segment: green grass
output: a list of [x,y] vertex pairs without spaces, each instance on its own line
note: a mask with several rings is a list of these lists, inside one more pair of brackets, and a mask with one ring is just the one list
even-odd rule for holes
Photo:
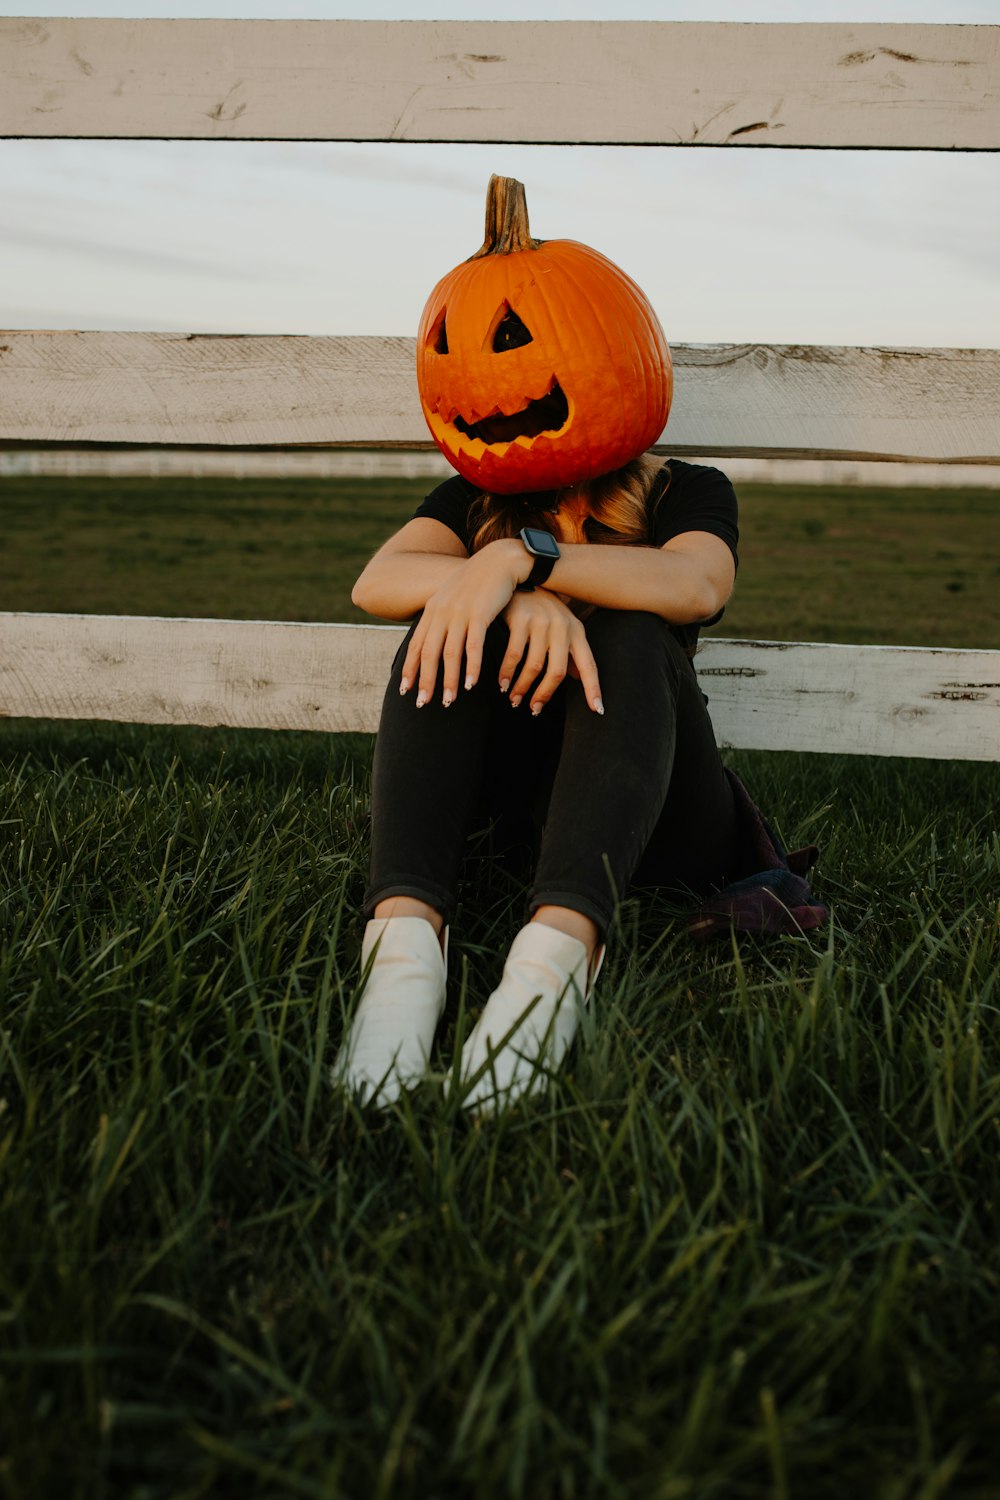
[[275,479],[115,479],[45,477],[7,480],[3,483],[3,558],[6,609],[292,620],[364,619],[350,603],[350,587],[370,555],[411,513],[431,486],[428,481]]
[[[520,894],[488,859],[470,860],[453,935],[451,984],[431,1082],[385,1115],[364,1115],[328,1088],[327,1073],[356,984],[367,854],[368,738],[10,722],[0,724],[0,1492],[11,1500],[223,1497],[610,1497],[616,1500],[927,1500],[996,1497],[1000,1442],[1000,766],[775,754],[731,757],[787,842],[823,845],[814,888],[832,907],[831,927],[810,937],[693,946],[668,902],[626,900],[585,1033],[548,1095],[487,1123],[467,1120],[437,1086],[492,985],[520,915]],[[346,581],[424,486],[120,485],[33,482],[4,488],[6,607],[343,619]],[[723,633],[997,645],[994,498],[744,492],[744,569]]]
[[[432,1083],[385,1116],[365,1117],[327,1088],[326,1073],[356,978],[366,844],[368,740],[24,724],[4,729],[0,1074],[0,1417],[7,1496],[386,1496],[841,1497],[849,1490],[886,1500],[996,1495],[1000,1324],[1000,1086],[997,767],[773,755],[734,758],[789,840],[824,843],[819,886],[835,917],[818,936],[695,949],[668,904],[626,902],[586,1036],[550,1093],[489,1124],[468,1122]],[[471,864],[454,933],[452,984],[435,1065],[441,1076],[496,975],[520,908],[500,869]]]
[[743,541],[737,591],[718,632],[730,636],[927,646],[1000,648],[1000,494],[996,491],[879,490],[829,486],[779,487],[740,486]]
[[[35,478],[3,481],[0,549],[5,609],[155,614],[178,616],[359,621],[366,618],[350,604],[350,587],[370,553],[409,516],[432,482],[425,480],[284,480]],[[1000,647],[1000,508],[995,491],[875,490],[838,487],[741,486],[742,563],[737,589],[718,632],[729,636],[947,646]]]

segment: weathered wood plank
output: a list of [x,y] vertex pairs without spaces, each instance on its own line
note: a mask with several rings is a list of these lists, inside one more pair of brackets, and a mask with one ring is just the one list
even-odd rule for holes
[[[0,332],[0,441],[163,445],[431,447],[416,393],[412,338],[193,335],[97,332]],[[677,345],[673,351],[677,374],[674,410],[659,447],[676,454],[872,458],[919,462],[1000,464],[1000,351],[743,345]]]
[[1000,651],[927,649],[811,643],[785,643],[711,640],[697,659],[697,669],[721,743],[735,747],[991,761],[1000,760]]
[[[299,624],[0,613],[0,715],[287,729],[375,731],[391,659],[404,633],[402,627]],[[712,640],[700,652],[696,663],[721,743],[736,747],[980,760],[1000,760],[1000,652]]]
[[967,25],[690,23],[686,22],[446,22],[45,19],[0,20],[0,136],[448,141],[994,149],[1000,146],[1000,27]]
[[34,717],[334,731],[376,729],[380,710],[381,692],[402,632],[401,628],[134,617],[0,613],[0,717]]
[[[423,479],[437,483],[454,473],[442,455],[433,450],[332,448],[262,449],[228,448],[161,448],[51,445],[40,447],[0,445],[0,484],[7,477],[186,478],[272,479],[299,478]],[[854,487],[1000,490],[1000,465],[897,463],[781,457],[768,459],[729,457],[724,460],[725,471],[738,489],[745,484]]]

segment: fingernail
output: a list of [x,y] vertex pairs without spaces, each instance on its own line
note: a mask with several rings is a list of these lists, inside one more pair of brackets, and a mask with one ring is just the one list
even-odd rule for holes
[[400,683],[399,692],[401,696],[406,694],[411,685],[410,681],[407,677],[403,677]]
[[603,716],[605,712],[602,700],[598,697],[593,700],[593,710],[599,715]]
[[522,700],[521,695],[515,695],[510,698],[510,703],[512,708],[518,707]]
[[531,711],[532,717],[538,717],[542,710],[545,704],[539,703],[532,706]]
[[416,707],[419,708],[423,707],[427,701],[427,695],[422,689],[418,694],[416,701]]
[[474,681],[472,675],[467,675],[464,685],[466,691],[471,690],[474,685]]
[[500,680],[499,687],[501,694],[506,694],[510,686],[510,679],[505,677]]
[[453,696],[450,690],[444,690],[442,701],[444,707],[446,708],[452,704],[453,700]]

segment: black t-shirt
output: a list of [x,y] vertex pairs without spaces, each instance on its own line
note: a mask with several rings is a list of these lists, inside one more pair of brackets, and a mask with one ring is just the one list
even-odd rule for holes
[[[666,461],[653,483],[648,502],[651,516],[650,544],[659,547],[674,537],[689,531],[704,531],[720,537],[730,549],[738,566],[738,510],[736,496],[729,478],[716,469],[672,459]],[[466,549],[470,548],[470,510],[482,491],[461,476],[456,475],[441,483],[424,499],[415,512],[415,517],[437,520],[453,531]],[[697,643],[699,624],[671,626],[687,652],[692,653]],[[722,616],[722,610],[702,624],[715,624]]]

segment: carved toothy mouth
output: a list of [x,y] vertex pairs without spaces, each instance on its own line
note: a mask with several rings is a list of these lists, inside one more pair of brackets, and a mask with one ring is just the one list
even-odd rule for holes
[[453,424],[464,436],[479,440],[488,445],[508,444],[519,437],[532,438],[544,432],[557,432],[565,425],[569,414],[568,402],[558,382],[554,382],[552,388],[545,396],[531,401],[522,409],[512,414],[496,413],[471,423],[466,421],[460,414],[453,417]]

